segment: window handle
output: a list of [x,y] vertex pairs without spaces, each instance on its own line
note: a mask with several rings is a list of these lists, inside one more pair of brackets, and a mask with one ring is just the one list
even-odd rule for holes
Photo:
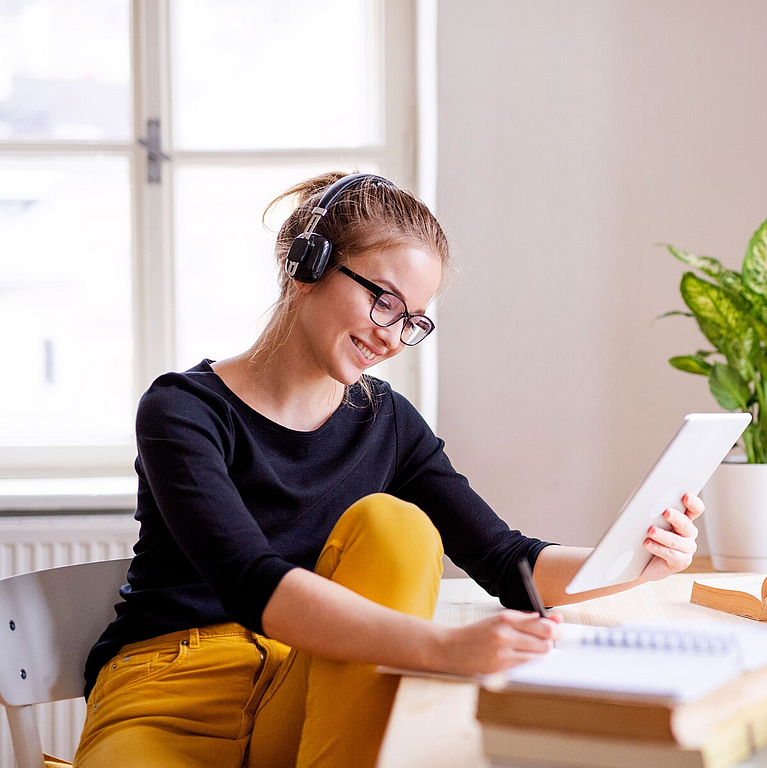
[[161,142],[160,120],[147,120],[147,136],[138,138],[138,143],[146,148],[148,160],[147,165],[147,181],[151,184],[157,184],[161,183],[162,173],[162,160],[170,161],[171,157],[162,151]]

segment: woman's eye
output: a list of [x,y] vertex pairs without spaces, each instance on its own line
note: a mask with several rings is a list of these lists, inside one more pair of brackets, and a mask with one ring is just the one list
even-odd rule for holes
[[390,298],[384,295],[378,297],[377,302],[378,306],[381,310],[388,311],[392,309],[392,302]]

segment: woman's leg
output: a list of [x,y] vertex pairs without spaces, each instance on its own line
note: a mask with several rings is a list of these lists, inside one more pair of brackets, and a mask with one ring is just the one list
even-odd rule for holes
[[254,634],[237,624],[223,624],[175,633],[124,647],[102,670],[88,701],[88,713],[74,765],[80,768],[240,768],[249,743],[255,708],[287,652],[266,660]]
[[[258,708],[250,748],[249,765],[255,768],[279,768],[291,766],[355,767],[364,768],[375,764],[399,678],[377,673],[373,665],[331,661],[293,650],[275,677]],[[439,534],[425,514],[416,506],[384,494],[375,494],[362,499],[347,510],[333,529],[318,560],[316,572],[378,603],[415,616],[431,619],[436,604],[442,568],[442,544]]]

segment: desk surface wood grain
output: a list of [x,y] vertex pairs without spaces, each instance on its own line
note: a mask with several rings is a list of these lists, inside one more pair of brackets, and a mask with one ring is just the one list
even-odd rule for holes
[[[414,677],[402,677],[378,761],[378,768],[486,768],[490,765],[483,754],[480,727],[474,716],[478,692],[477,685]],[[683,573],[618,594],[557,608],[567,622],[610,626],[636,620],[656,618],[750,623],[750,620],[688,603],[694,577],[705,572],[707,578],[717,578],[711,571],[709,560],[695,560],[696,573]],[[456,626],[472,622],[502,608],[497,599],[490,596],[471,579],[443,579],[434,620],[447,626]],[[753,762],[748,765],[767,765],[767,760],[763,763]]]

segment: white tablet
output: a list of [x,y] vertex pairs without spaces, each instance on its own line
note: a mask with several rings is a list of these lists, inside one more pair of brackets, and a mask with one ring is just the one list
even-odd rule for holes
[[650,524],[668,530],[670,526],[661,515],[668,506],[684,510],[681,498],[686,493],[698,494],[751,421],[749,413],[727,413],[723,414],[688,414],[679,430],[645,478],[624,504],[617,518],[598,543],[596,547],[567,586],[565,592],[572,594],[635,580],[653,557],[643,546]]

